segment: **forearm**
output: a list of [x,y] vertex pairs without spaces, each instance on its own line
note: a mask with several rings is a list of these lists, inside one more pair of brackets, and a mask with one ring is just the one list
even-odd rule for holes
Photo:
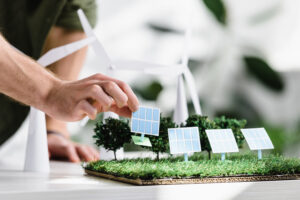
[[[53,64],[48,67],[52,72],[56,74],[56,76],[63,80],[75,80],[77,79],[84,62],[86,54],[87,48],[84,48],[80,50]],[[44,49],[43,51],[44,53],[53,48],[83,39],[86,35],[80,31],[69,31],[59,27],[53,27],[50,32],[45,43]],[[55,119],[49,116],[46,116],[47,128],[49,130],[60,132],[62,134],[66,137],[70,137],[67,130],[66,123]]]
[[59,79],[58,79],[44,69],[32,59],[26,56],[12,48],[8,42],[0,35],[0,65],[1,69],[0,78],[0,92],[5,94],[10,97],[27,105],[31,105],[41,110],[45,110],[45,104],[47,97],[54,85],[59,85],[60,83]]

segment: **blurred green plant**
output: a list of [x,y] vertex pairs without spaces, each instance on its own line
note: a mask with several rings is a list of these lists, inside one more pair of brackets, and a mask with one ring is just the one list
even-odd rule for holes
[[283,91],[284,87],[284,83],[282,77],[277,72],[272,69],[266,61],[261,58],[252,56],[244,56],[244,58],[245,66],[249,73],[255,77],[259,81],[266,86],[271,89],[275,91],[279,92]]
[[213,15],[220,24],[225,25],[227,24],[227,15],[226,8],[222,0],[202,0],[204,4],[207,8]]
[[156,100],[163,89],[163,87],[160,82],[156,81],[152,81],[152,82],[144,87],[134,87],[133,89],[137,95],[141,96],[143,99],[147,100],[154,101]]

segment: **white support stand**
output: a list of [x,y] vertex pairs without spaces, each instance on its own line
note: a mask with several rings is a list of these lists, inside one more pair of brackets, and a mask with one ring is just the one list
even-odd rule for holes
[[187,162],[188,162],[188,154],[186,152],[184,155],[184,161]]
[[38,172],[49,173],[50,169],[49,162],[49,156],[48,151],[47,138],[45,118],[45,114],[41,111],[32,107],[31,106],[30,111],[29,128],[27,142],[26,153],[25,158],[24,171],[31,171]]
[[177,87],[177,98],[176,105],[173,117],[174,121],[177,125],[181,125],[180,124],[185,122],[185,121],[188,117],[188,112],[187,103],[184,86],[183,80],[183,76],[181,75],[178,76]]
[[224,161],[225,161],[225,153],[221,153],[221,160]]
[[262,150],[258,150],[258,160],[261,160],[262,158]]

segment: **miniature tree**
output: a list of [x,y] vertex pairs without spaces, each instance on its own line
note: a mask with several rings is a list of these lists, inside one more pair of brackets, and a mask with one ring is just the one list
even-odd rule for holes
[[170,117],[160,117],[160,121],[159,136],[148,136],[152,145],[152,147],[144,147],[150,149],[152,149],[150,150],[156,154],[156,159],[159,160],[159,155],[160,153],[164,153],[169,151],[168,129],[169,128],[175,128],[176,126],[175,124]]
[[206,129],[213,129],[217,128],[216,123],[215,125],[214,121],[209,120],[207,116],[193,115],[191,115],[186,121],[185,127],[191,127],[196,126],[199,128],[200,140],[201,145],[201,149],[208,152],[208,156],[210,160],[211,157],[211,149],[209,141],[207,136],[205,132]]
[[131,139],[131,134],[130,129],[128,123],[128,121],[120,120],[121,119],[107,118],[109,119],[105,119],[105,122],[101,121],[97,122],[96,125],[95,130],[94,128],[95,135],[92,137],[96,139],[95,145],[99,146],[103,146],[105,149],[113,151],[114,153],[115,160],[117,159],[116,156],[116,151],[122,147],[125,143],[129,143]]
[[226,118],[225,116],[221,116],[214,119],[215,125],[216,123],[217,128],[226,129],[232,129],[233,133],[237,143],[238,147],[240,148],[242,147],[245,140],[245,139],[240,129],[244,128],[246,126],[247,122],[246,120],[239,120],[231,118]]

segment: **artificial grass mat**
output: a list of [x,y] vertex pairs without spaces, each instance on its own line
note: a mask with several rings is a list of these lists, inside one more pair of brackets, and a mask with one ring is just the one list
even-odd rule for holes
[[158,161],[147,158],[145,159],[128,159],[113,161],[98,161],[89,163],[84,167],[86,169],[98,172],[126,178],[147,180],[169,178],[201,178],[218,177],[259,175],[273,175],[300,174],[300,159],[296,158],[287,158],[276,155],[264,155],[263,160],[258,160],[256,154],[235,154],[227,155],[225,161],[221,161],[219,156],[214,156],[210,161],[204,156],[199,154],[195,154],[190,156],[188,162],[184,162],[182,157],[177,157],[163,158]]

